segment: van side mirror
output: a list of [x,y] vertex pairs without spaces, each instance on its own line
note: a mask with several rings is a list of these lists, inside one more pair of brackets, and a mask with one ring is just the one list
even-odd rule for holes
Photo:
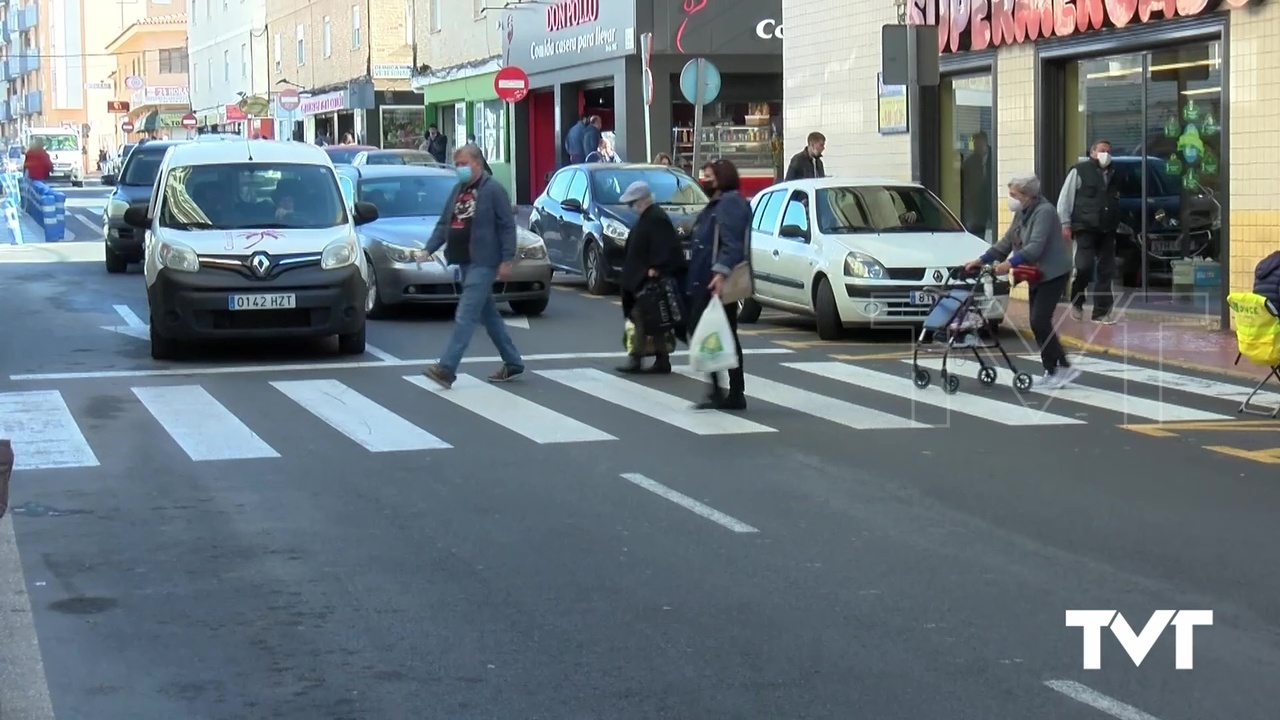
[[358,226],[370,223],[379,219],[379,211],[375,204],[367,202],[356,202],[354,205],[354,222]]
[[144,206],[131,206],[125,212],[123,218],[126,224],[134,228],[143,230],[150,229],[152,221],[148,214],[149,208]]

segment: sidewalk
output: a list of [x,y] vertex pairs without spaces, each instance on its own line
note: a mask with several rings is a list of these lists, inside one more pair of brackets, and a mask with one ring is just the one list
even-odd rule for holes
[[[1228,329],[1219,331],[1217,319],[1198,315],[1180,316],[1133,310],[1120,313],[1118,322],[1113,325],[1102,325],[1088,320],[1076,321],[1071,318],[1069,305],[1063,303],[1058,308],[1056,319],[1060,339],[1069,351],[1099,355],[1111,355],[1205,372],[1233,375],[1257,380],[1266,374],[1266,370],[1242,359],[1239,366],[1234,365],[1238,353],[1235,335]],[[1019,332],[1030,337],[1026,322],[1028,307],[1026,300],[1010,300],[1009,314]]]
[[[24,211],[19,210],[19,217],[23,244],[43,244],[45,240],[44,228],[33,217]],[[15,244],[12,233],[5,224],[0,230],[0,246],[11,245]]]

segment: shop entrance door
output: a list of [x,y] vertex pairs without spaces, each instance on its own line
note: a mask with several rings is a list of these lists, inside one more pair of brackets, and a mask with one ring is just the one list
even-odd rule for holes
[[994,176],[994,143],[992,73],[986,72],[944,77],[939,88],[939,194],[947,206],[957,214],[968,231],[991,242],[996,238],[996,202],[998,193]]

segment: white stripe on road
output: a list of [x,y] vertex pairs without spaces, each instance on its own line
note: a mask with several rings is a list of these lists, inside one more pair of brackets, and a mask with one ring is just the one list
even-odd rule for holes
[[[1123,381],[1155,386],[1159,388],[1238,403],[1243,402],[1252,389],[1246,386],[1212,380],[1091,357],[1071,357],[1072,366],[1084,372],[1115,378]],[[1254,399],[1259,402],[1270,404],[1280,404],[1280,395],[1272,392],[1260,392]],[[1259,369],[1259,380],[1264,372]]]
[[445,390],[433,381],[423,376],[405,376],[405,379],[460,407],[521,435],[539,444],[551,444],[616,440],[616,437],[526,399],[500,389],[485,381],[464,374],[458,376],[451,389]]
[[365,353],[378,358],[384,362],[391,363],[395,363],[399,362],[399,358],[371,345],[366,344],[365,349]]
[[[748,396],[854,429],[918,429],[931,427],[925,424],[870,408],[857,405],[754,375],[746,375],[746,392]],[[708,382],[707,376],[703,373],[694,373],[686,369],[680,369],[681,374]]]
[[[8,379],[16,381],[84,380],[119,378],[213,375],[375,368],[425,366],[437,363],[436,357],[373,362],[369,361],[294,363],[274,365],[241,365],[145,370],[114,370],[83,372],[66,372],[19,374],[10,375]],[[524,356],[523,360],[527,362],[623,359],[629,357],[625,352],[609,351],[610,352],[550,353]],[[754,348],[743,350],[744,355],[783,355],[794,354],[794,350],[783,348]],[[504,360],[496,356],[464,357],[463,363],[499,364]],[[687,356],[687,351],[672,353],[672,357]]]
[[304,408],[349,438],[372,452],[386,452],[448,449],[452,446],[336,380],[273,381],[271,385]]
[[651,388],[616,377],[599,370],[587,368],[537,371],[542,376],[594,397],[698,435],[724,435],[769,432],[776,432],[775,429],[732,415],[716,411],[701,412],[694,410],[690,401],[667,394]]
[[59,392],[48,390],[0,394],[0,436],[11,439],[15,458],[15,470],[82,467],[97,467],[99,462]]
[[229,460],[279,457],[279,454],[203,388],[197,385],[134,387],[132,391],[156,420],[193,461]]
[[102,231],[102,227],[100,224],[96,224],[90,220],[79,214],[71,215],[71,216],[88,226],[92,233],[100,235]]
[[700,502],[667,487],[641,474],[633,473],[623,473],[621,477],[634,484],[687,509],[702,517],[718,524],[737,533],[758,533],[757,529],[743,522],[716,510]]
[[[1037,388],[1033,382],[1032,392],[1050,398],[1050,402],[1060,400],[1089,406],[1129,416],[1153,420],[1159,422],[1168,422],[1231,419],[1227,416],[1117,392],[1074,384],[1058,389]],[[978,362],[966,361],[963,365],[948,364],[953,373],[975,376],[979,367]],[[941,371],[942,359],[921,359],[918,364],[935,371]],[[1012,377],[1006,368],[1001,371],[1005,378]],[[908,359],[903,363],[910,365],[912,361]]]
[[843,363],[831,361],[788,363],[783,365],[822,377],[905,398],[917,403],[928,405],[1010,426],[1084,424],[1082,420],[1058,416],[1017,403],[1000,402],[983,396],[962,393],[954,395],[947,394],[936,383],[922,390],[915,387],[912,380],[905,377],[882,373]]
[[55,720],[49,688],[33,616],[33,611],[14,532],[12,514],[0,519],[0,710],[4,713],[3,717],[25,720]]
[[1154,716],[1076,682],[1063,680],[1047,680],[1044,684],[1048,687],[1076,701],[1094,708],[1118,720],[1160,720]]
[[113,307],[118,314],[128,327],[143,328],[148,327],[148,324],[141,319],[133,310],[126,305],[114,305]]

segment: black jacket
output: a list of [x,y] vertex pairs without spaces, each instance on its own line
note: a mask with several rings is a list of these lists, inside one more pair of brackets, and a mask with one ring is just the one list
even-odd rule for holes
[[822,178],[826,176],[823,161],[820,156],[816,158],[809,153],[808,148],[805,148],[791,158],[784,180],[788,181],[802,179]]
[[1120,222],[1120,206],[1118,180],[1118,173],[1114,167],[1104,169],[1091,159],[1075,165],[1073,169],[1079,181],[1079,188],[1075,194],[1070,220],[1072,230],[1076,232],[1091,232],[1112,233],[1116,231]]
[[620,275],[620,287],[623,296],[624,314],[629,315],[630,297],[638,293],[645,283],[649,268],[657,269],[661,275],[674,277],[682,281],[687,269],[682,243],[670,218],[662,208],[655,204],[643,211],[629,233],[625,255]]
[[1256,266],[1253,292],[1270,300],[1280,310],[1280,251],[1276,251],[1267,256]]

